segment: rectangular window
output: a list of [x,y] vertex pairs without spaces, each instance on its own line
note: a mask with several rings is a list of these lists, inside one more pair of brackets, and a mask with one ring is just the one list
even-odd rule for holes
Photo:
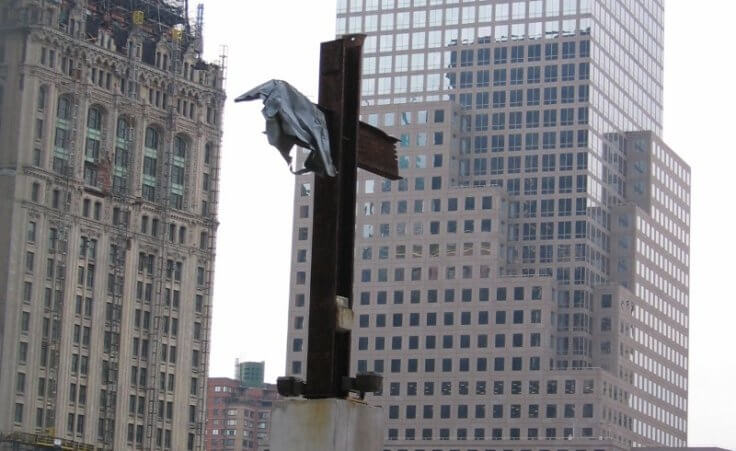
[[23,416],[24,404],[20,403],[16,403],[15,405],[14,416],[14,421],[17,423],[22,423],[23,421]]
[[493,72],[494,77],[493,82],[493,86],[504,86],[506,85],[507,73],[506,69],[495,69]]

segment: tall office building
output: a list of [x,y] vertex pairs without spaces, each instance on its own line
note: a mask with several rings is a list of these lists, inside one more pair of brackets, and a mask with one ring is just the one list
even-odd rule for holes
[[245,387],[252,388],[261,387],[264,383],[265,361],[256,362],[254,361],[244,361],[242,362],[236,359],[235,368],[235,378],[240,381],[241,385]]
[[0,119],[0,310],[0,446],[44,446],[59,440],[65,449],[203,449],[203,440],[210,308],[215,237],[221,112],[224,99],[222,68],[201,59],[201,13],[196,27],[189,25],[183,2],[152,0],[8,0],[0,5]]
[[[385,450],[478,450],[627,449],[632,446],[684,446],[687,440],[689,207],[690,167],[658,138],[662,128],[663,8],[662,0],[340,0],[337,13],[337,34],[365,33],[361,118],[399,138],[399,165],[404,179],[394,183],[361,172],[358,185],[352,370],[383,373],[384,392],[368,399],[386,410]],[[311,180],[302,176],[295,191],[292,280],[287,372],[304,377],[311,227]]]

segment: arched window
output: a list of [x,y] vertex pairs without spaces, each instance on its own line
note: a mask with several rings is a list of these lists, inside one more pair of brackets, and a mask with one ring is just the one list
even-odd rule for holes
[[59,98],[57,109],[57,119],[67,120],[71,119],[72,102],[69,96],[64,95]]
[[87,118],[87,130],[85,146],[84,179],[86,184],[95,187],[99,186],[98,176],[102,126],[103,122],[103,114],[102,109],[98,106],[91,106],[88,111]]
[[174,208],[183,209],[183,202],[185,183],[185,169],[190,147],[190,139],[184,135],[176,135],[174,138],[174,155],[171,170],[171,176],[170,205]]
[[130,154],[133,132],[132,127],[128,119],[120,116],[117,121],[116,131],[115,150],[113,173],[113,189],[116,193],[123,194],[128,192],[128,176]]
[[72,125],[71,123],[73,103],[71,97],[67,95],[63,95],[59,97],[57,105],[55,129],[54,144],[53,169],[57,174],[66,175],[69,169],[69,154],[72,143],[70,142]]
[[174,142],[174,147],[175,157],[186,158],[188,142],[186,137],[181,135],[176,135]]
[[116,138],[123,140],[128,141],[132,140],[132,136],[133,130],[129,120],[124,117],[119,117],[117,122],[116,133]]
[[211,142],[205,143],[204,154],[204,162],[205,166],[202,175],[202,197],[200,201],[201,203],[201,215],[207,216],[209,212],[209,203],[210,195],[209,193],[211,185],[210,172],[210,166],[216,157],[214,153],[215,146]]
[[146,130],[146,134],[145,139],[146,143],[146,147],[149,148],[158,150],[160,147],[160,134],[159,130],[153,127],[148,127]]
[[102,113],[101,109],[97,106],[93,106],[88,109],[87,128],[93,130],[100,131],[102,127]]
[[160,129],[150,126],[146,128],[145,136],[144,151],[142,190],[142,195],[146,200],[155,201],[156,188],[157,184],[157,165],[158,155],[161,145]]

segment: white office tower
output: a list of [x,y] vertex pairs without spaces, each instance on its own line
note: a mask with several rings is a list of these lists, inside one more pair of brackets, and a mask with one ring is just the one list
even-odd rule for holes
[[[337,13],[337,34],[365,33],[361,118],[398,138],[401,180],[393,183],[361,172],[358,187],[352,371],[377,371],[385,377],[383,393],[368,398],[386,409],[385,449],[390,451],[571,450],[615,450],[646,445],[685,446],[687,437],[690,169],[658,136],[662,129],[663,2],[658,0],[501,0],[340,0]],[[287,373],[305,377],[312,196],[310,177],[301,176],[296,186]]]

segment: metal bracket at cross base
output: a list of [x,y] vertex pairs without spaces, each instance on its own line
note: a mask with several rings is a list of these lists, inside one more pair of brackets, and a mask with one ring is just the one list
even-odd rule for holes
[[362,47],[365,35],[347,35],[339,40],[321,43],[319,94],[319,108],[326,113],[332,158],[337,170],[336,177],[315,174],[307,360],[306,382],[294,377],[280,377],[277,383],[279,393],[284,396],[303,396],[307,398],[346,398],[351,392],[361,394],[380,391],[383,377],[374,373],[360,374],[353,378],[349,376],[352,320],[352,299],[353,293],[356,186],[357,167],[390,179],[399,179],[395,145],[398,140],[367,124],[359,122]]

